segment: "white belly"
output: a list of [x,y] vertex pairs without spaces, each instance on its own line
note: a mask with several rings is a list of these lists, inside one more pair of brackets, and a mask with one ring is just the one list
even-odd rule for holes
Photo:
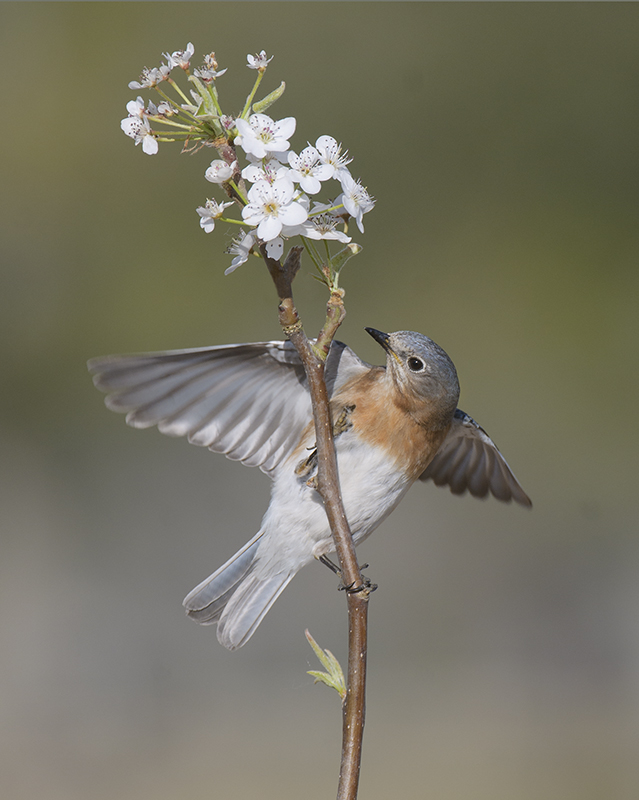
[[[314,558],[334,550],[334,544],[322,502],[316,490],[306,485],[306,479],[296,475],[294,471],[300,457],[291,460],[279,470],[274,482],[271,501],[262,523],[264,533],[258,551],[259,566],[268,571],[279,568],[296,571]],[[386,454],[363,443],[353,431],[346,431],[337,440],[338,466],[342,497],[347,518],[356,544],[364,540],[393,510],[412,483]]]

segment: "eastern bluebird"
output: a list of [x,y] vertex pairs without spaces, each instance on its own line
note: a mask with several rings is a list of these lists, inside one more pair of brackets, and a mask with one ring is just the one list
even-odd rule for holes
[[[281,592],[304,565],[335,550],[320,496],[315,488],[317,465],[311,403],[306,377],[296,350],[287,340],[123,356],[109,356],[89,361],[96,387],[108,393],[105,404],[116,412],[127,412],[126,423],[139,429],[156,425],[163,434],[181,437],[250,466],[258,466],[273,479],[271,500],[258,533],[229,560],[188,594],[183,603],[189,616],[203,625],[217,623],[217,639],[230,650],[244,646]],[[498,500],[532,504],[491,439],[472,418],[457,408],[459,386],[455,366],[442,348],[424,335],[406,330],[388,334],[366,327],[366,331],[386,350],[386,367],[365,364],[345,343],[333,342],[327,359],[325,377],[330,400],[342,497],[355,544],[362,542],[393,510],[415,480],[431,480],[438,486],[448,485],[454,494],[470,493],[483,499],[490,491]]]

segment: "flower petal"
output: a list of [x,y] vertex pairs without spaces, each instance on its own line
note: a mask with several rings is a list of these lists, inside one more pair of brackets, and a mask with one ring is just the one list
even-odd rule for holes
[[157,154],[158,150],[158,141],[150,134],[143,137],[142,142],[142,146],[143,152],[150,155]]
[[280,224],[292,225],[296,225],[300,224],[306,220],[308,215],[306,210],[298,203],[294,202],[280,208],[279,213]]
[[321,189],[321,182],[313,175],[310,174],[306,175],[302,175],[299,180],[300,186],[304,192],[306,192],[309,194],[314,194],[318,193]]
[[265,214],[262,206],[250,204],[242,208],[242,217],[247,224],[254,226],[258,225],[264,218]]
[[287,139],[292,137],[296,128],[296,117],[287,117],[280,120],[275,124],[278,136]]
[[257,229],[257,234],[263,241],[267,242],[275,238],[280,234],[282,227],[282,221],[279,217],[269,216],[262,220]]
[[268,257],[274,260],[279,260],[283,254],[284,246],[283,240],[278,236],[278,237],[270,241],[266,244],[266,249]]

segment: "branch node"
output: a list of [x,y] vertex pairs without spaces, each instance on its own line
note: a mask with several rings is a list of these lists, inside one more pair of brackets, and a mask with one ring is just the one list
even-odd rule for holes
[[294,334],[302,330],[303,326],[301,320],[298,319],[295,323],[288,325],[283,325],[282,327],[284,332],[286,336],[290,338]]

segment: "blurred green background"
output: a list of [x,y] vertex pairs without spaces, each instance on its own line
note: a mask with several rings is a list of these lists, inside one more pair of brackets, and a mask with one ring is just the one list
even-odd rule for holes
[[[366,249],[345,271],[348,316],[340,334],[364,359],[381,364],[382,354],[362,328],[419,330],[440,342],[457,364],[462,386],[460,405],[488,429],[533,499],[534,511],[464,498],[421,484],[360,551],[379,587],[371,602],[369,694],[361,795],[371,800],[399,797],[488,800],[635,800],[639,786],[639,542],[637,538],[637,346],[639,5],[620,3],[237,3],[2,3],[0,9],[4,102],[1,235],[2,311],[0,638],[0,795],[13,800],[165,800],[181,797],[327,798],[336,790],[341,720],[338,699],[304,673],[317,665],[303,635],[305,626],[342,660],[346,652],[345,602],[328,570],[311,565],[287,589],[247,647],[232,655],[182,614],[181,597],[255,533],[269,498],[265,475],[153,431],[134,431],[106,410],[84,367],[92,355],[279,338],[273,289],[257,259],[225,279],[227,230],[201,233],[195,209],[213,190],[202,176],[213,152],[182,156],[172,144],[150,159],[119,131],[131,81],[168,51],[196,44],[196,65],[212,49],[229,72],[219,83],[223,101],[236,113],[251,82],[244,55],[264,48],[275,55],[266,76],[267,89],[286,79],[287,91],[272,113],[299,119],[293,149],[327,132],[351,149],[352,170],[378,199],[359,240]],[[325,298],[307,263],[297,282],[297,299],[310,333],[317,330]]]

